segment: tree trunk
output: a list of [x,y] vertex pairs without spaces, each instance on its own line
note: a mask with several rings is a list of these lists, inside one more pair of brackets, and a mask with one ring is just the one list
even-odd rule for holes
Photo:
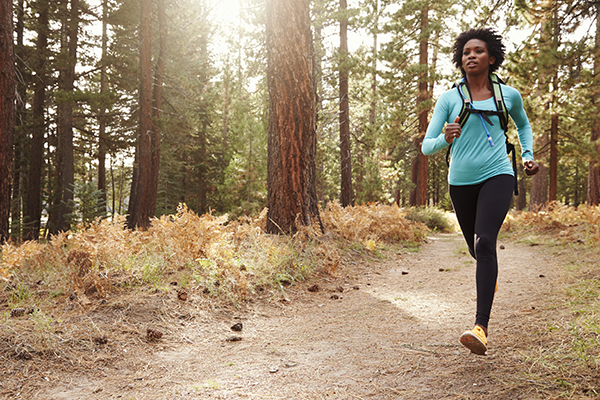
[[268,233],[289,233],[297,231],[297,224],[309,225],[313,217],[318,218],[319,214],[316,194],[315,177],[316,129],[315,96],[313,88],[313,53],[310,27],[309,0],[267,0],[267,40],[268,64],[267,73],[269,93],[269,118],[267,198],[268,212],[266,229]]
[[[210,168],[209,146],[210,142],[208,129],[210,124],[208,113],[209,103],[204,96],[200,101],[199,107],[200,109],[199,116],[197,137],[195,141],[196,151],[195,155],[197,160],[195,167],[196,174],[194,182],[197,182],[197,194],[194,199],[197,203],[196,207],[198,211],[202,213],[209,212],[208,197],[209,192]],[[208,37],[203,32],[198,39],[199,45],[199,58],[204,61],[209,59],[208,48]],[[204,67],[199,73],[197,78],[201,86],[209,86],[207,71]],[[240,46],[240,53],[238,53],[240,90],[241,91],[243,75],[241,45]]]
[[49,31],[48,12],[49,5],[47,0],[37,0],[38,14],[34,89],[32,115],[32,121],[29,170],[28,177],[28,187],[26,207],[26,212],[24,218],[23,236],[25,240],[38,240],[41,221],[41,189],[44,148],[45,122],[44,114],[46,90],[46,78],[47,44],[48,40],[47,33]]
[[130,229],[140,228],[146,230],[149,226],[151,217],[149,204],[155,203],[156,191],[152,192],[152,137],[153,133],[152,112],[152,81],[151,58],[151,44],[152,0],[141,0],[141,12],[139,37],[140,49],[139,48],[141,77],[140,84],[140,93],[139,130],[135,158],[130,200],[127,223]]
[[148,205],[148,216],[154,216],[156,205],[156,198],[158,190],[158,185],[160,161],[160,147],[161,135],[159,121],[161,116],[162,108],[163,79],[166,62],[167,40],[167,29],[164,0],[157,0],[157,7],[159,26],[159,53],[157,65],[155,72],[153,91],[153,98],[152,119],[154,122],[152,125],[152,166],[151,189],[152,195]]
[[341,15],[340,24],[339,75],[339,93],[340,111],[339,115],[340,135],[341,186],[340,199],[342,207],[351,206],[354,204],[352,181],[351,147],[350,142],[349,115],[348,76],[348,44],[347,27],[348,23],[347,10],[347,0],[340,0],[340,11]]
[[223,111],[223,121],[221,143],[222,143],[221,150],[219,158],[219,162],[222,176],[225,176],[225,171],[228,165],[229,159],[227,155],[228,154],[229,138],[228,140],[229,126],[229,111],[230,95],[231,79],[229,70],[229,66],[228,62],[225,69],[224,78],[224,88]]
[[[537,210],[547,202],[548,196],[548,169],[542,160],[546,159],[547,151],[539,152],[536,156],[539,160],[539,172],[532,177],[530,196],[530,202],[529,209],[533,211]],[[547,134],[544,134],[542,139],[548,139]]]
[[373,26],[372,30],[373,38],[372,58],[371,75],[371,95],[370,112],[369,121],[371,125],[374,125],[376,121],[377,93],[377,72],[378,50],[378,42],[379,20],[379,0],[375,0],[373,6]]
[[60,71],[59,82],[59,89],[64,97],[57,105],[57,138],[58,136],[56,175],[57,182],[54,202],[49,219],[49,232],[53,234],[70,229],[73,209],[74,189],[74,156],[73,133],[73,118],[74,100],[69,96],[73,93],[75,78],[75,69],[77,57],[77,51],[79,16],[79,5],[78,0],[70,0],[70,13],[64,17],[62,42],[63,50],[66,55],[66,63]]
[[[23,186],[22,182],[24,177],[23,171],[26,160],[25,154],[25,144],[27,137],[28,128],[26,125],[27,113],[26,100],[28,83],[21,79],[16,82],[17,88],[15,125],[12,192],[11,213],[11,239],[15,242],[20,242],[22,233],[23,193]],[[17,20],[15,30],[16,37],[15,50],[15,68],[17,68],[22,76],[26,76],[30,74],[24,72],[30,69],[20,60],[25,60],[24,33],[24,0],[19,0],[16,4],[16,12]]]
[[[536,142],[538,150],[535,152],[540,168],[538,173],[532,177],[530,197],[530,210],[537,210],[548,201],[548,161],[550,142],[549,132],[546,128]],[[540,42],[541,46],[540,51],[551,51],[554,41],[553,35],[554,31],[553,19],[549,14],[543,16],[540,26]],[[549,90],[550,75],[547,71],[542,71],[538,88],[538,96],[542,97],[547,94]],[[552,12],[552,5],[550,0],[543,0],[542,4],[542,8],[548,12]],[[544,119],[549,114],[551,107],[551,101],[548,101],[544,115]]]
[[550,157],[549,180],[549,201],[555,201],[557,198],[557,185],[558,163],[558,154],[557,143],[559,115],[555,113],[551,118],[550,143]]
[[588,177],[587,205],[596,206],[600,204],[600,161],[598,158],[600,154],[600,3],[596,7],[596,31],[594,49],[594,81],[595,94],[591,99],[597,111],[595,117],[592,129],[591,137],[591,141],[594,147],[596,157],[591,160],[589,164]]
[[[101,193],[101,199],[105,205],[107,200],[106,191],[106,157],[108,145],[108,139],[106,135],[106,107],[103,103],[100,107],[98,120],[99,126],[98,149],[98,189]],[[108,59],[107,46],[108,38],[107,34],[108,16],[108,0],[103,0],[102,5],[102,48],[100,78],[100,95],[106,94],[107,84],[107,69]],[[114,217],[114,206],[112,212]]]
[[14,52],[12,0],[0,0],[0,54],[3,54],[0,58],[0,244],[9,239],[9,218],[11,207],[12,163],[13,159],[13,147],[15,120],[15,59]]
[[417,105],[417,109],[419,113],[419,132],[413,141],[415,150],[416,150],[411,172],[411,180],[415,186],[411,192],[409,201],[411,206],[423,206],[427,204],[427,182],[428,158],[420,151],[421,145],[427,129],[428,123],[428,109],[424,104],[428,99],[429,95],[428,90],[428,35],[426,31],[428,24],[428,9],[426,8],[422,11],[421,26],[421,37],[419,51],[419,61],[421,72],[419,76]]
[[518,181],[518,187],[519,193],[517,197],[515,206],[516,210],[520,211],[525,209],[527,204],[527,196],[525,186],[525,175],[522,171],[522,169],[518,169],[517,174],[519,178]]

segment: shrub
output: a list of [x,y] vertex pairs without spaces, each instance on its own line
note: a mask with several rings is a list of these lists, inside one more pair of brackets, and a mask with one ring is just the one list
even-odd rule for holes
[[442,232],[450,232],[454,230],[453,225],[447,213],[441,210],[431,207],[415,207],[409,209],[406,215],[406,219],[410,221],[423,223],[431,230]]

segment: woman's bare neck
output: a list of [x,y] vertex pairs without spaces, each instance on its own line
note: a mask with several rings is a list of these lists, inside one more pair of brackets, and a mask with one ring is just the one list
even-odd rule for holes
[[489,79],[489,74],[474,75],[467,75],[466,79],[467,79],[469,86],[469,90],[473,101],[479,101],[486,100],[493,96],[492,84]]

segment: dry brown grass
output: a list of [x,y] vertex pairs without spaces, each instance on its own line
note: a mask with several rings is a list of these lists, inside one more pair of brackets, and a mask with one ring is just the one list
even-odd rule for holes
[[524,233],[529,234],[549,234],[567,241],[589,241],[591,244],[600,242],[600,207],[595,207],[584,205],[578,207],[574,207],[561,204],[557,202],[550,202],[536,211],[511,213],[507,217],[503,226],[503,230],[515,234],[520,234]]
[[[504,233],[511,236],[513,240],[522,241],[531,245],[540,245],[552,256],[556,263],[564,266],[564,274],[561,278],[561,290],[557,293],[559,300],[552,322],[547,323],[545,346],[540,348],[539,354],[531,354],[535,359],[535,365],[570,391],[577,388],[570,383],[578,377],[596,376],[600,365],[600,277],[598,260],[600,259],[600,207],[592,207],[584,205],[572,207],[552,202],[534,212],[523,212],[510,214],[503,226]],[[595,388],[589,395],[598,396]],[[598,384],[595,377],[594,385]]]
[[[343,208],[338,204],[330,204],[321,214],[326,233],[322,234],[315,226],[303,228],[293,237],[264,234],[266,210],[254,218],[245,217],[229,222],[227,216],[197,215],[181,204],[177,214],[155,219],[148,231],[131,231],[125,228],[125,218],[120,216],[110,220],[98,220],[87,228],[54,236],[48,243],[27,242],[21,245],[5,244],[2,248],[2,260],[0,273],[7,285],[15,288],[27,282],[42,282],[56,294],[102,295],[116,286],[149,284],[156,290],[168,284],[172,275],[185,276],[184,285],[195,286],[214,294],[224,294],[234,300],[242,300],[259,285],[272,286],[304,279],[315,269],[334,274],[341,268],[339,250],[350,243],[357,243],[372,251],[384,244],[396,244],[400,242],[419,242],[425,237],[427,230],[424,226],[404,220],[401,210],[394,206],[371,205]],[[17,306],[18,300],[10,305]]]
[[327,229],[342,238],[352,241],[364,242],[370,240],[388,242],[407,241],[405,242],[420,241],[426,236],[428,230],[423,224],[410,222],[405,218],[405,211],[395,205],[389,206],[377,204],[362,205],[344,209],[339,203],[330,203],[323,213],[322,219]]

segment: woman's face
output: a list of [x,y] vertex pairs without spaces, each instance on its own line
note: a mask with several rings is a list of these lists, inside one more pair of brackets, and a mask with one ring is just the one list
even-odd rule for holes
[[489,67],[495,63],[495,57],[489,55],[486,42],[479,39],[472,39],[465,43],[462,54],[462,67],[466,74],[473,75],[478,75],[483,73],[487,75],[489,72]]

